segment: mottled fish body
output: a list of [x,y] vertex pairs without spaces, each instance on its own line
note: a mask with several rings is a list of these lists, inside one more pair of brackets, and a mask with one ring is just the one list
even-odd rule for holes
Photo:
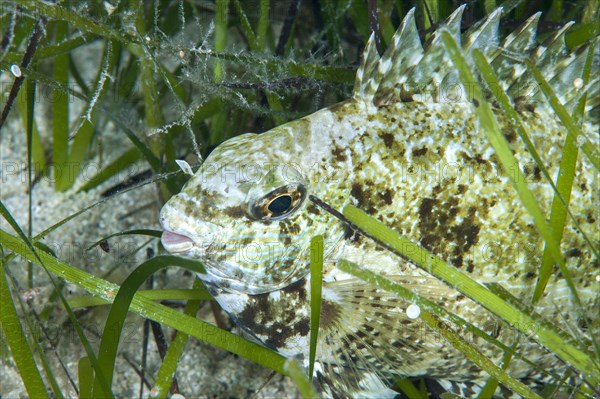
[[[471,396],[477,389],[470,383],[486,377],[481,370],[408,311],[411,304],[342,272],[335,265],[343,258],[381,274],[440,305],[509,345],[518,337],[520,353],[545,370],[559,373],[563,365],[554,355],[518,334],[476,303],[423,270],[349,229],[345,224],[307,199],[312,194],[338,210],[351,203],[482,283],[498,283],[523,303],[530,303],[545,244],[479,124],[475,107],[441,43],[438,30],[427,48],[422,48],[411,11],[399,28],[387,51],[380,58],[370,40],[357,76],[353,98],[259,135],[246,133],[217,146],[180,193],[169,200],[160,213],[166,250],[203,261],[208,273],[200,276],[221,306],[244,331],[269,348],[308,363],[310,320],[309,258],[311,237],[320,234],[324,236],[326,257],[316,374],[325,394],[336,396],[394,395],[385,385],[395,375],[439,379],[444,389]],[[532,78],[523,61],[524,55],[535,62],[569,110],[573,110],[584,92],[589,98],[582,129],[590,138],[598,132],[598,120],[590,117],[598,101],[598,81],[577,88],[587,55],[585,49],[571,54],[564,48],[564,28],[542,46],[534,43],[538,13],[500,44],[497,33],[500,9],[493,13],[477,29],[461,38],[459,31],[462,7],[449,18],[444,28],[460,41],[468,60],[474,47],[483,51],[513,103],[550,176],[557,177],[567,131],[538,91],[533,90]],[[598,210],[597,171],[587,157],[579,156],[569,207],[576,220],[567,219],[561,248],[587,314],[579,314],[566,281],[557,273],[551,278],[535,311],[557,326],[587,340],[599,326],[599,264],[578,229],[593,237],[598,237]],[[500,127],[541,208],[549,210],[555,193],[507,119],[494,107]],[[513,358],[507,372],[534,385],[550,378],[521,360]],[[504,352],[479,338],[476,347],[497,363]]]

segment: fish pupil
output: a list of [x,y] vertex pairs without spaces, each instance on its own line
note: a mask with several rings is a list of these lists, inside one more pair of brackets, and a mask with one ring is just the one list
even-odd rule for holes
[[292,203],[292,197],[288,195],[281,195],[270,202],[268,206],[268,210],[274,214],[280,214],[286,212],[290,207]]

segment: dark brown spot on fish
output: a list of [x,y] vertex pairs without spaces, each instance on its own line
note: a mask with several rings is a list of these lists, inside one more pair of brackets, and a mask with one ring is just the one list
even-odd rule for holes
[[283,234],[295,235],[299,233],[300,231],[300,226],[292,221],[286,220],[281,220],[280,222],[279,220],[279,225],[280,229]]
[[293,329],[294,329],[302,336],[306,336],[310,331],[310,327],[309,320],[308,318],[304,318],[299,321],[293,325]]
[[451,228],[452,233],[458,242],[460,248],[464,248],[464,251],[466,251],[478,241],[478,236],[480,229],[478,225],[473,222],[473,217],[469,215],[463,222],[458,225]]
[[412,153],[414,157],[422,156],[426,154],[428,150],[426,147],[423,147],[419,149],[413,149]]
[[476,163],[480,165],[484,165],[488,163],[489,162],[484,159],[483,159],[481,154],[476,154],[474,155],[476,156],[472,157],[467,154],[468,153],[462,152],[461,153],[462,158],[468,161]]
[[570,257],[580,257],[582,254],[581,250],[578,248],[572,248],[567,252],[567,256]]
[[348,239],[353,243],[357,244],[361,242],[362,238],[362,235],[357,231],[351,230],[350,229],[351,233],[347,238]]
[[419,215],[421,219],[425,219],[429,217],[432,211],[435,201],[433,198],[429,198],[425,197],[422,201],[420,206],[419,209]]
[[516,140],[517,136],[514,130],[510,128],[506,128],[502,130],[502,132],[507,141],[510,143],[514,142]]
[[[268,293],[249,296],[247,305],[240,313],[231,315],[247,330],[257,335],[266,336],[265,343],[268,347],[275,349],[285,347],[288,339],[297,335],[306,336],[310,330],[309,318],[298,315],[298,309],[306,305],[305,278],[290,285],[280,291],[280,299],[276,300]],[[282,306],[281,303],[292,304],[294,306]]]
[[426,249],[431,251],[438,242],[439,241],[439,237],[434,234],[425,234],[419,241],[419,243]]
[[232,218],[236,218],[235,219],[244,217],[246,215],[245,213],[240,206],[235,206],[233,207],[225,208],[223,211],[224,213]]
[[530,280],[534,278],[537,275],[534,272],[530,271],[525,274],[525,278]]
[[335,147],[331,152],[336,161],[341,162],[343,162],[347,160],[346,154],[345,154],[343,149],[339,147]]
[[349,240],[353,233],[353,231],[350,227],[346,225],[345,228],[344,233],[344,237],[343,235],[344,240]]
[[306,211],[309,213],[316,215],[320,214],[319,213],[319,210],[317,206],[311,203],[311,204],[306,207]]
[[[475,217],[477,210],[475,207],[469,207],[466,211],[467,215],[459,219],[458,216],[461,209],[458,197],[452,197],[443,202],[438,202],[435,198],[425,197],[421,202],[419,209],[419,228],[422,235],[419,243],[428,250],[440,254],[447,253],[447,260],[457,267],[462,266],[464,260],[463,255],[478,241],[480,226],[475,223]],[[448,245],[452,245],[454,249],[450,255],[448,255]]]
[[248,246],[250,244],[254,243],[254,237],[247,236],[240,239],[238,243],[239,244],[241,248]]
[[389,189],[386,189],[380,196],[383,201],[386,205],[391,205],[394,196],[394,192]]
[[455,267],[459,268],[462,266],[463,262],[463,257],[459,255],[459,256],[452,258],[451,257],[451,262]]
[[357,201],[357,203],[360,208],[364,208],[364,207],[367,203],[368,198],[367,198],[366,194],[363,189],[363,188],[360,184],[356,182],[352,184],[351,193],[351,194]]
[[478,100],[474,98],[473,97],[472,102],[476,108],[478,108],[480,104]]
[[592,212],[589,212],[586,216],[586,221],[591,224],[595,223],[596,220]]
[[400,93],[400,100],[403,102],[412,102],[414,101],[413,94],[412,92],[408,91],[403,88],[401,88]]
[[336,325],[339,320],[340,316],[340,312],[339,305],[327,300],[322,300],[321,305],[320,322],[319,324],[321,328],[328,328]]
[[395,140],[394,135],[390,133],[381,133],[380,136],[384,143],[387,148],[392,148],[393,144]]
[[533,176],[534,174],[534,179],[537,181],[541,180],[541,170],[537,165],[534,167]]
[[474,269],[474,265],[475,266],[473,261],[468,261],[467,264],[467,272],[472,273]]
[[281,290],[284,293],[297,293],[299,299],[302,300],[306,299],[306,293],[304,289],[305,283],[305,279],[303,278],[296,282],[289,285]]

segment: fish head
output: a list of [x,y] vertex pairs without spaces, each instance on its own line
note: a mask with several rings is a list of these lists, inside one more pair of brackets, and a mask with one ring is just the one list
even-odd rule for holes
[[[293,126],[283,126],[260,134],[245,134],[226,141],[214,150],[180,192],[169,200],[161,210],[160,220],[163,227],[162,244],[171,253],[199,260],[204,264],[208,275],[201,276],[203,280],[231,292],[239,292],[253,295],[277,290],[296,282],[309,272],[310,240],[313,235],[325,233],[327,226],[326,215],[316,213],[307,196],[315,190],[315,181],[304,171],[294,155],[307,149],[298,139]],[[342,228],[333,230],[332,240],[340,240]]]

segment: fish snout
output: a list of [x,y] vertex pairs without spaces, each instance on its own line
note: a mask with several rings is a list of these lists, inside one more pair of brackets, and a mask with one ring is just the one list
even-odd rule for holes
[[172,212],[165,206],[161,211],[160,218],[160,222],[163,228],[163,233],[161,237],[161,241],[165,249],[171,253],[184,253],[192,251],[194,248],[198,250],[209,247],[216,239],[219,235],[220,227],[209,222],[193,220],[187,220],[178,216],[177,212]]
[[164,230],[161,237],[161,241],[163,246],[168,252],[173,253],[177,253],[186,252],[190,250],[194,247],[194,241],[190,237],[170,231]]

